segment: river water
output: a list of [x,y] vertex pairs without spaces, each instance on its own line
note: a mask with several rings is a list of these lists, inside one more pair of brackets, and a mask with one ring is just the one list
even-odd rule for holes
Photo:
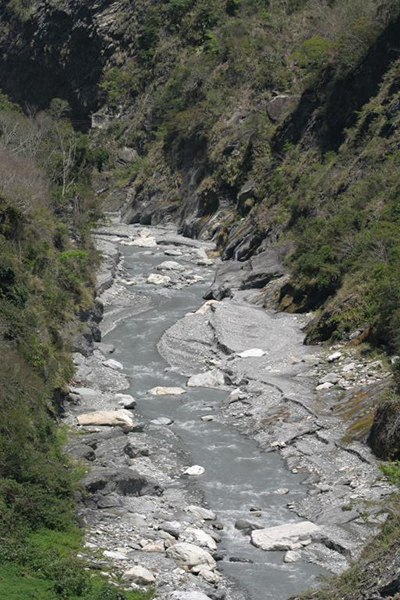
[[[216,422],[202,422],[201,416],[212,413],[227,396],[227,392],[207,389],[191,389],[183,396],[149,396],[147,391],[156,386],[185,386],[186,378],[168,369],[168,365],[157,351],[157,344],[164,332],[188,312],[198,308],[202,303],[202,296],[212,279],[214,269],[194,268],[205,278],[205,282],[180,289],[172,288],[160,288],[143,283],[135,288],[151,298],[151,309],[122,321],[104,338],[105,342],[114,344],[117,349],[113,357],[122,363],[131,382],[130,393],[138,400],[137,413],[148,419],[166,416],[174,420],[172,427],[179,438],[182,449],[191,457],[191,462],[205,467],[205,474],[188,483],[199,487],[209,508],[216,512],[224,527],[220,549],[225,552],[226,558],[218,564],[221,570],[237,581],[241,588],[245,589],[252,600],[283,600],[300,591],[317,584],[317,577],[324,572],[315,565],[300,563],[284,564],[282,552],[265,553],[249,544],[249,538],[233,527],[238,519],[257,520],[250,514],[250,508],[256,507],[262,509],[262,519],[272,526],[300,520],[285,507],[288,503],[305,495],[308,489],[300,484],[305,477],[288,471],[277,453],[263,453],[254,441],[241,435],[232,427]],[[132,247],[124,247],[125,264],[129,277],[143,277],[156,272],[156,266],[167,259],[162,250],[151,251]],[[290,494],[283,496],[272,494],[278,488],[287,488]],[[231,558],[250,561],[246,562],[230,562]],[[173,257],[174,262],[182,262],[179,258]]]

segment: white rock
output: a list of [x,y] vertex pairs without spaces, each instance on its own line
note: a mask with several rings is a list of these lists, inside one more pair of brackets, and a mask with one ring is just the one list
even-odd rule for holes
[[197,260],[197,265],[202,266],[212,266],[214,263],[215,262],[211,259],[207,258],[201,258]]
[[167,549],[166,553],[169,558],[172,558],[181,564],[190,567],[194,567],[197,565],[206,565],[213,570],[217,566],[215,561],[209,552],[193,544],[182,542],[174,545]]
[[287,495],[289,493],[289,489],[285,488],[278,488],[280,489],[276,489],[273,493],[276,495]]
[[107,367],[112,369],[113,370],[122,370],[124,369],[123,365],[119,362],[113,359],[109,359],[105,361],[104,360],[102,364]]
[[127,556],[121,552],[115,551],[104,551],[103,554],[105,557],[110,558],[116,560],[127,560]]
[[196,312],[195,310],[195,314],[203,314],[209,311],[213,305],[219,304],[219,302],[215,300],[207,300]]
[[152,572],[146,568],[141,566],[135,566],[130,569],[123,574],[123,580],[128,581],[138,584],[136,585],[151,585],[155,582],[155,578]]
[[119,410],[111,411],[105,410],[78,415],[77,419],[78,425],[83,426],[119,426],[125,429],[129,429],[132,428],[134,423],[130,413],[126,410],[121,409]]
[[349,363],[349,364],[344,366],[343,368],[343,372],[346,373],[353,371],[356,367],[355,363]]
[[187,383],[188,387],[194,387],[217,388],[225,385],[225,381],[223,373],[219,369],[214,369],[207,372],[194,375],[189,379]]
[[164,254],[168,256],[182,256],[182,252],[178,249],[171,247],[173,248],[167,248],[164,250]]
[[86,399],[92,398],[98,396],[99,392],[91,388],[77,387],[70,387],[70,392],[76,394],[80,395],[82,398]]
[[164,262],[157,266],[157,270],[161,270],[174,271],[182,272],[186,270],[185,266],[177,262],[173,261],[164,261]]
[[167,600],[210,600],[210,598],[202,592],[197,591],[187,592],[179,591],[175,591],[168,595]]
[[133,409],[136,407],[136,401],[131,395],[125,394],[121,394],[117,393],[119,394],[115,394],[115,397],[118,402],[118,404],[124,408],[128,408]]
[[159,386],[149,390],[149,393],[153,395],[180,395],[186,393],[186,390],[182,388],[178,387],[165,387]]
[[242,352],[237,354],[238,357],[244,358],[261,357],[265,355],[266,353],[262,349],[254,348]]
[[266,551],[279,551],[292,550],[296,549],[300,537],[305,536],[311,536],[319,531],[319,527],[311,522],[305,521],[298,523],[292,523],[265,529],[256,530],[251,533],[251,540],[254,545]]
[[201,420],[204,422],[212,422],[214,420],[214,416],[212,415],[205,415],[201,417]]
[[207,533],[200,529],[190,527],[190,528],[186,529],[187,534],[192,538],[193,542],[203,547],[205,547],[212,551],[217,550],[217,545],[214,539]]
[[338,352],[335,352],[326,358],[328,362],[333,362],[340,359],[342,357],[342,353],[340,351],[336,351]]
[[167,417],[160,417],[156,419],[150,421],[153,425],[162,426],[167,426],[172,425],[174,421],[171,419]]
[[143,237],[145,236],[138,238],[127,244],[134,246],[146,248],[155,248],[157,245],[156,239],[152,237]]
[[316,387],[316,388],[319,392],[321,390],[326,390],[331,388],[335,386],[333,385],[335,384],[328,382],[321,384]]
[[300,552],[296,551],[287,551],[283,559],[285,563],[292,563],[300,561],[302,557],[301,556]]
[[194,465],[185,470],[184,473],[190,476],[199,476],[204,474],[205,472],[205,468],[201,466],[197,465]]
[[165,276],[158,274],[152,274],[147,278],[147,282],[148,284],[159,285],[167,285],[171,282],[171,278],[169,276]]
[[216,514],[212,511],[203,507],[193,505],[189,506],[188,506],[186,510],[195,516],[200,519],[207,520],[215,520],[216,518]]
[[221,578],[221,576],[216,572],[210,569],[204,568],[203,568],[198,571],[198,575],[203,578],[203,579],[209,583],[213,584],[218,582]]
[[242,393],[239,387],[231,392],[229,396],[229,400],[230,402],[234,402],[238,401],[241,397]]

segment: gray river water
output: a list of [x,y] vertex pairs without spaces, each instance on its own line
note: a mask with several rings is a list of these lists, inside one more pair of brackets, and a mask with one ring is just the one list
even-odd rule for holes
[[[277,453],[263,453],[254,441],[241,436],[234,428],[217,422],[202,422],[200,416],[214,412],[228,392],[206,389],[190,389],[183,397],[149,396],[147,391],[156,386],[185,386],[186,378],[167,369],[168,365],[159,354],[156,345],[165,331],[188,312],[202,305],[202,296],[213,275],[213,270],[203,268],[197,271],[208,281],[180,289],[160,289],[144,283],[136,287],[152,299],[150,310],[122,321],[103,340],[115,345],[117,349],[113,356],[122,363],[131,382],[130,392],[138,401],[137,413],[149,419],[166,416],[174,420],[172,428],[180,439],[182,448],[191,458],[192,463],[205,467],[205,474],[189,484],[198,486],[202,492],[209,508],[216,512],[224,527],[220,549],[226,553],[226,558],[219,563],[220,569],[245,589],[252,600],[283,600],[317,583],[317,576],[324,572],[318,566],[302,563],[284,564],[282,552],[266,553],[250,545],[249,538],[233,527],[238,519],[255,519],[250,512],[250,507],[259,507],[270,526],[301,520],[286,508],[287,503],[305,495],[308,489],[301,484],[304,476],[290,473]],[[155,267],[166,259],[164,252],[124,247],[125,265],[130,277],[145,276],[155,271]],[[278,488],[289,488],[289,495],[281,496],[271,493]],[[233,557],[252,561],[247,563],[228,561]]]

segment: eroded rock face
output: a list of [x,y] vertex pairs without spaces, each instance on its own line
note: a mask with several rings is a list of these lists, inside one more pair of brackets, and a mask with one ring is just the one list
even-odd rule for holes
[[390,459],[395,460],[400,460],[400,404],[394,397],[383,404],[377,409],[372,427],[368,439],[368,443],[375,455],[384,460]]

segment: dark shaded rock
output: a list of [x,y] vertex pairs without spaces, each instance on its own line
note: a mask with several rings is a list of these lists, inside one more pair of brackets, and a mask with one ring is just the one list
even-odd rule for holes
[[275,97],[268,102],[267,107],[267,113],[271,120],[275,122],[278,121],[294,108],[299,99],[299,96],[290,96],[281,94]]
[[400,402],[397,396],[393,394],[377,409],[372,427],[368,439],[368,443],[375,455],[384,460],[400,460]]
[[148,447],[144,446],[139,446],[131,442],[129,442],[125,445],[124,450],[124,452],[128,457],[133,459],[138,457],[141,456],[149,456],[150,452]]
[[74,458],[79,459],[85,459],[91,461],[95,460],[95,453],[93,449],[88,445],[82,444],[77,444],[69,449],[69,454],[71,454]]
[[264,529],[262,528],[266,526],[259,523],[252,522],[244,519],[238,519],[235,524],[235,528],[243,532],[248,535],[249,534],[253,531],[260,529]]
[[106,493],[114,492],[127,496],[162,495],[162,488],[157,482],[128,468],[122,468],[116,469],[96,467],[83,479],[82,484],[87,491],[93,493],[101,492]]

